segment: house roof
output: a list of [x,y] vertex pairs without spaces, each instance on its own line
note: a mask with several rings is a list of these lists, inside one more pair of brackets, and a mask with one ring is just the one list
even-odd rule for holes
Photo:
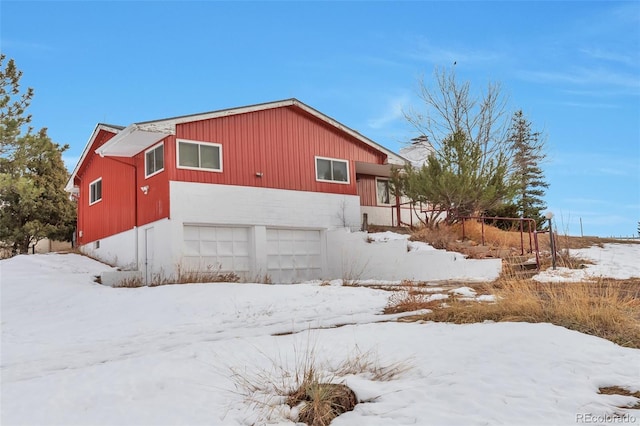
[[324,122],[346,133],[387,156],[387,163],[397,165],[403,165],[408,162],[405,158],[380,145],[356,131],[294,98],[283,100],[227,109],[150,121],[134,123],[126,127],[98,124],[71,176],[66,190],[71,190],[75,176],[98,132],[100,126],[108,127],[115,130],[118,134],[94,151],[101,156],[109,156],[132,157],[155,143],[176,132],[176,125],[184,123],[209,119],[290,106],[296,107]]
[[85,160],[89,152],[90,148],[93,144],[101,129],[112,133],[117,134],[125,128],[124,126],[115,125],[103,123],[98,123],[94,129],[83,151],[81,156],[76,165],[64,189],[68,192],[74,192],[74,187],[73,183],[79,169]]

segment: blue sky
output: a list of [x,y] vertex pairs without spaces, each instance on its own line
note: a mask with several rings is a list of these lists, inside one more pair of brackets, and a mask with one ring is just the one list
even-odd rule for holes
[[604,1],[472,2],[340,2],[225,2],[113,1],[109,2],[1,1],[0,49],[24,72],[23,85],[36,89],[31,111],[35,128],[46,127],[54,141],[72,146],[64,159],[72,169],[96,123],[125,124],[295,97],[396,152],[415,134],[404,118],[401,111],[422,106],[417,95],[419,78],[429,83],[436,67],[450,67],[455,60],[458,78],[470,81],[472,90],[481,91],[491,82],[499,82],[508,98],[508,110],[522,109],[535,128],[546,133],[548,161],[542,165],[549,185],[546,200],[560,232],[580,236],[580,220],[585,235],[634,236],[640,216],[640,3]]

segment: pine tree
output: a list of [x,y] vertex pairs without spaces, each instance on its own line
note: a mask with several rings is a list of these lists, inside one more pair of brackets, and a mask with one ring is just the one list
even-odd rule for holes
[[497,206],[510,196],[512,190],[507,183],[507,158],[502,156],[486,159],[481,146],[472,142],[463,131],[458,131],[441,141],[439,151],[428,157],[427,162],[419,169],[408,166],[400,173],[395,174],[392,180],[393,186],[414,202],[428,203],[434,206],[434,218],[441,213],[447,213],[447,222],[454,222],[463,216],[468,216]]
[[14,60],[10,59],[5,68],[4,63],[6,55],[0,53],[0,157],[3,158],[10,153],[15,146],[16,140],[20,134],[23,126],[31,121],[31,115],[25,115],[25,111],[30,104],[33,94],[33,89],[28,88],[26,92],[21,94],[19,82],[23,73],[16,68]]
[[543,198],[549,185],[546,181],[540,163],[545,160],[544,143],[541,138],[541,132],[532,131],[532,125],[520,109],[513,116],[508,138],[514,152],[512,178],[515,184],[517,191],[513,202],[517,208],[518,213],[521,217],[534,219],[541,230],[545,222],[542,212],[547,208]]
[[[75,206],[63,189],[69,176],[62,160],[62,153],[69,147],[56,145],[49,137],[45,128],[34,134],[30,128],[21,136],[24,125],[29,123],[31,117],[24,114],[33,94],[32,88],[20,95],[19,81],[22,73],[17,70],[11,59],[5,69],[0,70],[1,79],[0,98],[0,240],[3,245],[11,247],[14,254],[28,252],[30,246],[45,238],[67,240],[71,238],[75,222]],[[1,65],[5,59],[3,55],[0,60]]]

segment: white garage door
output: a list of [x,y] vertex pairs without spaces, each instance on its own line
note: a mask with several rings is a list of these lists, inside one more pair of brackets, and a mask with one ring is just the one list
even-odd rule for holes
[[215,271],[219,269],[221,273],[233,272],[237,274],[246,276],[250,269],[249,228],[237,227],[206,226],[184,225],[184,242],[183,257],[185,265],[190,270],[197,269],[201,271]]
[[290,229],[268,228],[267,233],[267,263],[268,273],[274,282],[298,282],[306,280],[321,278],[322,268],[321,232],[317,230],[308,230]]

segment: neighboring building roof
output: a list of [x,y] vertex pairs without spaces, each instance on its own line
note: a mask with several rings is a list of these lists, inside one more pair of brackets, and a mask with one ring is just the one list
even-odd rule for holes
[[409,160],[414,168],[419,168],[426,164],[428,157],[434,153],[435,151],[427,136],[422,135],[412,139],[409,145],[400,150],[400,155]]
[[346,133],[367,145],[387,155],[388,164],[402,165],[406,164],[407,160],[356,131],[294,98],[234,108],[149,121],[134,123],[126,127],[99,124],[90,139],[67,185],[67,190],[71,190],[74,178],[87,153],[100,126],[110,127],[117,130],[116,135],[95,151],[101,156],[109,156],[132,157],[148,147],[170,135],[175,134],[176,125],[184,123],[253,112],[289,106],[294,106]]

